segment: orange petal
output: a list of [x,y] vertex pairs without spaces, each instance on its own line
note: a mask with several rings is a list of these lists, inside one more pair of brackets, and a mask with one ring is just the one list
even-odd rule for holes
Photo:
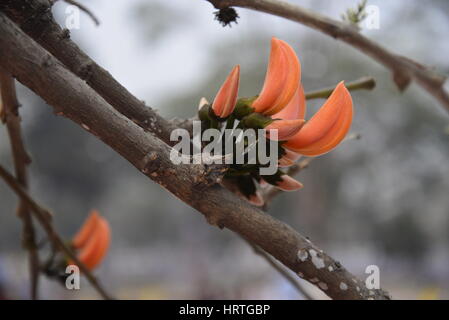
[[78,255],[78,259],[83,262],[90,271],[100,264],[107,252],[110,242],[110,228],[108,222],[104,218],[100,217],[95,231],[89,239],[86,245],[83,247]]
[[284,119],[288,120],[297,119],[304,119],[306,111],[306,102],[303,88],[301,84],[300,84],[297,89],[292,99],[284,109],[277,113],[271,116],[274,119]]
[[239,84],[240,70],[240,66],[236,65],[232,70],[223,84],[219,90],[216,96],[212,105],[213,110],[215,115],[221,118],[227,118],[233,111],[235,107],[237,101]]
[[282,179],[281,181],[277,183],[276,187],[284,191],[295,191],[300,189],[304,187],[303,186],[302,183],[287,175],[282,175],[281,178]]
[[252,194],[248,200],[248,201],[255,206],[256,206],[260,207],[264,205],[264,200],[260,193],[260,192],[257,191],[253,196]]
[[352,122],[353,113],[352,100],[351,95],[341,81],[326,102],[314,116],[310,120],[306,122],[302,129],[283,146],[303,155],[312,156],[317,156],[325,153],[331,150],[341,142],[349,130]]
[[285,153],[279,160],[278,163],[279,167],[288,167],[294,164],[301,156],[301,155],[290,150],[286,149],[284,149]]
[[73,237],[72,242],[73,247],[77,249],[81,248],[85,245],[95,229],[98,223],[100,217],[98,211],[96,210],[92,210],[82,226],[76,235]]
[[254,107],[256,112],[263,113],[267,115],[272,115],[282,110],[290,101],[293,97],[300,82],[300,63],[293,49],[285,42],[273,37],[271,41],[271,49],[268,68],[263,88],[258,98],[253,102],[252,107]]
[[[294,120],[274,120],[272,123],[265,127],[267,138],[277,141],[281,141],[288,140],[300,131],[306,120],[300,119]],[[277,130],[277,138],[272,136],[270,130]]]

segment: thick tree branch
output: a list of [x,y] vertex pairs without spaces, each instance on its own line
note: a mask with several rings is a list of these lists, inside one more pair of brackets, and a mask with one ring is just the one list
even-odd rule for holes
[[427,67],[406,57],[394,53],[362,35],[356,28],[350,25],[310,11],[299,6],[280,0],[206,0],[214,5],[215,8],[236,7],[240,7],[263,12],[278,16],[300,23],[344,42],[364,53],[391,70],[395,82],[400,90],[404,90],[409,84],[413,80],[437,99],[447,112],[449,112],[449,93],[445,91],[443,86],[446,78]]
[[52,1],[44,0],[7,0],[0,3],[0,10],[4,12],[15,22],[20,26],[22,30],[63,63],[72,72],[81,78],[118,111],[146,130],[154,134],[166,143],[170,144],[170,133],[176,126],[159,115],[142,101],[133,96],[129,91],[114,79],[111,75],[88,56],[71,40],[69,30],[61,28],[54,20],[51,11]]
[[50,240],[53,244],[53,246],[62,252],[75,262],[75,263],[85,275],[91,284],[104,299],[111,300],[111,296],[105,291],[96,278],[84,264],[77,257],[69,247],[65,243],[63,239],[58,235],[51,222],[51,213],[47,210],[43,208],[33,200],[17,180],[7,171],[0,165],[0,175],[8,185],[27,205],[34,214],[38,221],[46,232]]
[[[1,98],[3,105],[3,120],[6,124],[11,146],[16,178],[24,189],[28,189],[28,182],[27,167],[30,162],[30,159],[23,143],[19,112],[19,103],[17,99],[14,80],[6,71],[0,70],[0,84]],[[37,299],[38,293],[39,267],[39,257],[37,248],[33,223],[28,206],[25,201],[19,200],[17,211],[17,215],[23,221],[22,236],[23,247],[28,251],[30,279],[30,296],[33,300]]]
[[69,118],[102,140],[136,167],[140,171],[186,203],[204,214],[209,223],[222,228],[226,227],[244,237],[270,254],[300,276],[322,289],[330,297],[336,299],[388,299],[388,294],[382,290],[368,290],[363,282],[350,273],[336,261],[290,227],[240,199],[217,183],[221,177],[221,172],[199,164],[183,164],[175,165],[170,159],[170,147],[119,113],[82,80],[69,71],[56,59],[27,36],[4,15],[0,13],[0,66],[6,69],[25,85],[34,91],[56,110],[56,114]]

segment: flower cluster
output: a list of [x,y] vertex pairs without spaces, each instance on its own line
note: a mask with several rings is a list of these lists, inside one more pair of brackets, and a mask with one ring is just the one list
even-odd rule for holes
[[[352,99],[350,94],[343,82],[339,83],[322,107],[307,121],[305,120],[306,108],[305,96],[301,82],[301,66],[298,58],[293,48],[284,41],[272,37],[271,46],[271,51],[264,85],[259,95],[251,98],[238,98],[238,94],[240,74],[240,66],[235,66],[217,93],[211,106],[205,102],[200,103],[199,117],[205,124],[207,128],[233,127],[237,121],[239,128],[265,128],[267,138],[279,143],[280,149],[278,157],[278,163],[281,168],[293,165],[301,155],[310,156],[319,156],[335,148],[343,139],[350,129],[353,113]],[[233,179],[242,194],[256,205],[262,205],[263,201],[257,191],[256,183],[268,183],[286,191],[301,189],[302,184],[284,173],[280,168],[275,175],[265,176],[260,176],[254,166],[250,167],[246,165],[233,165],[228,172],[227,179]],[[277,137],[270,134],[271,130],[277,130]]]
[[[109,225],[106,219],[99,214],[97,210],[92,210],[82,226],[68,244],[75,253],[78,260],[84,264],[88,270],[94,270],[104,259],[107,253],[110,243],[111,237],[111,233]],[[76,265],[76,263],[63,253],[54,251],[48,260],[44,265],[43,270],[48,277],[61,281],[64,285],[67,277],[66,268],[70,265]]]

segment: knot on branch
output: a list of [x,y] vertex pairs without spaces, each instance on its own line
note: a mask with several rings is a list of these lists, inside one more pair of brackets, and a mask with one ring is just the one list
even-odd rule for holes
[[144,157],[141,171],[146,175],[152,177],[150,178],[155,178],[158,176],[158,172],[161,166],[161,164],[158,156],[156,152],[150,152]]
[[90,79],[92,76],[93,70],[92,72],[93,67],[93,63],[92,62],[88,62],[83,64],[82,64],[79,69],[78,73],[81,79],[82,79],[88,83],[89,83]]
[[220,184],[225,174],[228,169],[228,166],[220,164],[213,164],[209,165],[204,165],[202,170],[200,174],[194,177],[194,188],[200,191],[211,186],[216,184]]

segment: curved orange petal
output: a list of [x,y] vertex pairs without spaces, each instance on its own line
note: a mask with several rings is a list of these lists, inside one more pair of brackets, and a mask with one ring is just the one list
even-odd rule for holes
[[259,96],[252,104],[256,112],[272,115],[283,109],[293,97],[300,81],[300,63],[293,49],[285,42],[273,37],[271,41],[271,49],[268,67],[263,87]]
[[281,177],[282,180],[279,182],[277,182],[276,187],[284,191],[295,191],[300,189],[304,187],[303,186],[302,183],[289,176],[284,174]]
[[221,118],[227,118],[233,111],[235,107],[237,101],[239,85],[240,70],[240,66],[236,65],[232,70],[223,84],[219,90],[213,102],[212,107],[215,115]]
[[82,226],[75,236],[74,236],[72,240],[72,244],[74,248],[78,249],[84,246],[87,242],[89,238],[92,234],[94,230],[95,230],[99,220],[100,216],[97,210],[92,210]]
[[300,84],[301,72],[301,68],[299,60],[293,48],[288,44],[285,41],[279,40],[282,48],[287,58],[288,65],[286,77],[282,90],[275,103],[268,109],[263,113],[266,115],[271,115],[275,114],[279,112],[287,106],[294,96]]
[[315,156],[323,154],[331,150],[341,142],[349,130],[352,122],[353,112],[353,105],[351,95],[342,82],[340,82],[326,102],[314,116],[310,120],[306,122],[302,129],[292,138],[284,144],[285,147],[300,154],[310,156]]
[[94,232],[86,244],[81,250],[78,255],[78,259],[90,270],[94,269],[98,264],[100,264],[107,252],[110,242],[110,228],[108,222],[104,218],[100,217],[96,228]]
[[[306,120],[300,119],[296,119],[294,120],[274,120],[272,123],[265,127],[266,133],[267,138],[276,141],[282,141],[287,140],[294,136],[303,126]],[[272,137],[270,130],[277,130],[277,137]]]
[[290,150],[285,148],[285,150],[284,148],[285,154],[279,159],[278,163],[279,167],[288,167],[294,164],[301,156],[301,155]]
[[257,192],[249,197],[248,201],[255,206],[256,206],[260,207],[264,205],[264,200],[259,191],[257,191]]
[[306,111],[306,102],[303,88],[301,84],[299,84],[294,96],[287,106],[279,112],[271,116],[274,119],[304,119]]

